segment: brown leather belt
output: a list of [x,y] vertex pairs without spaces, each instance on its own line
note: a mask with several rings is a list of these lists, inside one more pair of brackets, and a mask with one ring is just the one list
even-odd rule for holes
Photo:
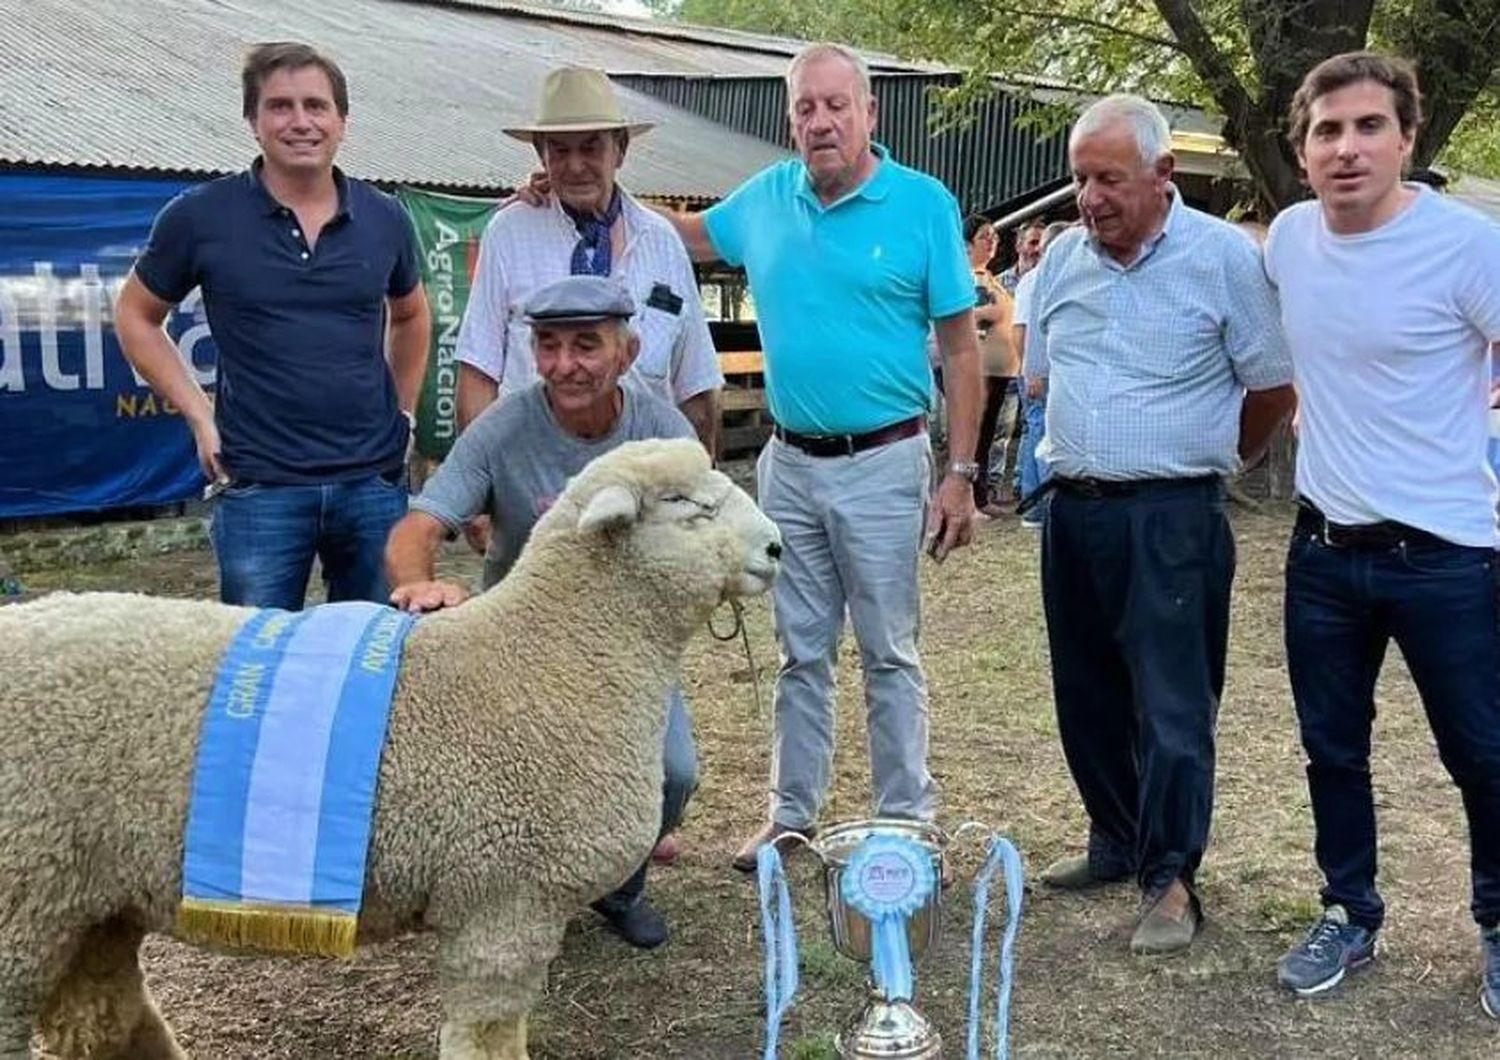
[[773,432],[778,439],[801,450],[811,456],[820,457],[851,456],[857,453],[915,436],[926,430],[926,416],[918,415],[872,431],[857,434],[819,435],[795,432],[776,425]]

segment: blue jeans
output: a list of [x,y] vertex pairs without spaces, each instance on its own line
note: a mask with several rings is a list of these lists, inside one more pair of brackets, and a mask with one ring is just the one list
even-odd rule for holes
[[[684,817],[687,804],[698,785],[698,761],[691,720],[684,695],[680,689],[674,689],[670,694],[664,741],[664,763],[662,818],[658,836],[663,836],[677,828]],[[638,900],[644,890],[650,859],[649,854],[633,875],[614,891],[598,901],[601,906],[618,908],[628,906]]]
[[1036,449],[1045,431],[1046,398],[1035,399],[1025,396],[1025,384],[1022,380],[1021,387],[1024,428],[1019,447],[1019,457],[1017,462],[1020,496],[1025,497],[1036,491],[1049,477],[1046,469],[1036,458]]
[[1301,515],[1291,540],[1286,570],[1285,633],[1290,678],[1305,752],[1315,828],[1315,854],[1326,881],[1321,897],[1325,905],[1343,904],[1355,924],[1378,929],[1385,909],[1376,888],[1377,843],[1369,761],[1375,685],[1389,642],[1394,640],[1404,656],[1434,734],[1440,758],[1462,794],[1471,838],[1472,914],[1484,926],[1500,921],[1500,619],[1494,550],[1420,539],[1382,550],[1339,547],[1325,543],[1310,512]]
[[389,592],[384,572],[384,547],[391,528],[406,514],[408,497],[404,479],[393,482],[382,476],[372,475],[362,479],[317,485],[232,484],[219,497],[213,515],[211,535],[219,566],[220,600],[231,604],[299,610],[303,606],[313,560],[319,558],[329,601],[362,600],[386,604]]

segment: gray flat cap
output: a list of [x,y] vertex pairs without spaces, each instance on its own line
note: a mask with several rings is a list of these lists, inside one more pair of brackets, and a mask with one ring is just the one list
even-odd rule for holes
[[629,319],[634,315],[635,307],[629,292],[618,282],[610,278],[591,275],[578,275],[554,282],[536,291],[522,307],[527,323],[536,324],[563,323],[588,323],[611,319]]

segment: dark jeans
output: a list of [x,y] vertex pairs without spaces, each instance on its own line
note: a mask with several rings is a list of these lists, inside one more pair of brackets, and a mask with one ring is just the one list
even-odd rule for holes
[[1207,842],[1212,808],[1216,717],[1223,685],[1235,551],[1218,480],[1152,482],[1131,495],[1089,498],[1060,487],[1052,497],[1042,534],[1042,576],[1059,730],[1068,765],[1090,818],[1089,857],[1101,875],[1135,874],[1143,890],[1154,893],[1181,878],[1190,888]]
[[[691,720],[684,695],[679,688],[669,693],[669,704],[664,740],[664,767],[662,817],[658,838],[678,828],[684,816],[687,804],[698,785],[698,761]],[[597,901],[602,909],[627,907],[639,899],[643,892],[651,859],[649,855],[637,869],[619,888]]]
[[1004,404],[1008,387],[1014,380],[1010,377],[984,376],[985,400],[981,416],[978,442],[974,459],[979,465],[979,472],[974,482],[974,501],[977,508],[982,508],[990,502],[990,458],[995,439],[1000,413]]
[[386,604],[389,593],[384,572],[384,548],[389,531],[407,512],[408,495],[404,480],[372,475],[352,481],[315,485],[238,484],[231,486],[220,495],[213,514],[211,535],[219,566],[220,598],[224,603],[301,610],[314,557],[320,559],[329,601],[362,600]]
[[1326,544],[1305,513],[1293,534],[1287,560],[1284,628],[1291,681],[1304,749],[1316,832],[1315,853],[1326,880],[1323,903],[1344,905],[1352,921],[1373,929],[1380,926],[1385,908],[1376,888],[1376,825],[1369,764],[1375,685],[1389,642],[1394,640],[1404,657],[1433,730],[1441,760],[1461,792],[1470,830],[1473,916],[1485,927],[1500,919],[1500,645],[1495,551],[1429,540],[1380,549],[1357,549]]

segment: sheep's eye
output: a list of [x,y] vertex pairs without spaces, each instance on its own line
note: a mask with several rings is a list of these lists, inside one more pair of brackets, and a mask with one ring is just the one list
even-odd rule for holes
[[681,494],[666,494],[661,497],[661,501],[665,503],[692,503],[691,499]]

